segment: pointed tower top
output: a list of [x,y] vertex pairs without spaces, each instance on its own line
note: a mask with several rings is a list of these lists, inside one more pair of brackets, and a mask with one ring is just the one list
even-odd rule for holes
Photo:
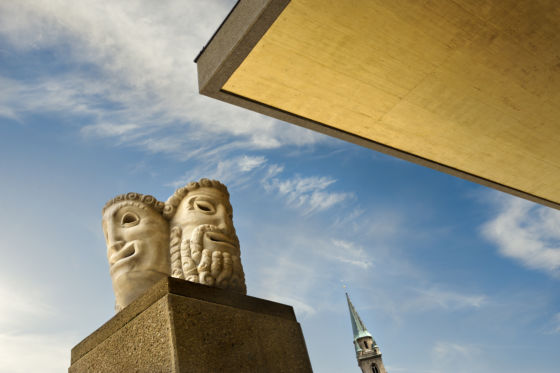
[[350,300],[348,294],[346,293],[354,337],[354,345],[359,367],[360,367],[363,373],[386,373],[386,371],[383,364],[379,347],[376,343],[371,334],[369,333]]
[[[345,293],[347,300],[350,313],[351,320],[355,343],[359,338],[370,337],[373,339],[372,335],[368,332],[364,324],[359,316],[350,300],[350,299],[347,293]],[[373,342],[375,346],[375,341],[373,341]]]

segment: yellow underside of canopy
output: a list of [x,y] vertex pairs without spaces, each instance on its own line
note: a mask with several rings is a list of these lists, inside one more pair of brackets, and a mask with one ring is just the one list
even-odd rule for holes
[[477,176],[560,204],[560,8],[556,1],[467,0],[456,1],[374,0],[292,0],[224,86],[223,90],[249,99]]

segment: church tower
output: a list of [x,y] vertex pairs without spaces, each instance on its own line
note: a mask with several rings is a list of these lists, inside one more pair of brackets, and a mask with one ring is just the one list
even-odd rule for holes
[[346,294],[350,315],[354,338],[354,345],[359,366],[363,373],[387,373],[384,367],[379,347],[376,343],[371,334],[367,330],[351,302],[347,293]]

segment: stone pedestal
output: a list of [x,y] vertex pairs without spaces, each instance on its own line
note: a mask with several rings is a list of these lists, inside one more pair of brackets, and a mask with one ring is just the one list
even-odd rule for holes
[[96,372],[189,372],[195,373],[288,372],[312,372],[302,332],[291,307],[285,305],[172,278],[165,278],[72,349],[69,373]]

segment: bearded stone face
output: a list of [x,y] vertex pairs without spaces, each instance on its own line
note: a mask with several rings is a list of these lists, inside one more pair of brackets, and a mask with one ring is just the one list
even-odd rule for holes
[[133,201],[124,201],[111,206],[104,212],[102,223],[107,245],[107,254],[113,286],[116,298],[117,310],[124,308],[158,281],[170,274],[169,249],[169,227],[168,223],[161,214],[139,202]]
[[181,236],[180,253],[182,264],[182,278],[191,281],[233,290],[246,293],[243,272],[240,260],[240,253],[239,242],[233,224],[231,207],[227,196],[218,189],[210,187],[200,187],[189,192],[177,206],[177,210],[170,222],[172,233],[179,231]]
[[229,202],[227,198],[220,190],[209,187],[201,187],[188,193],[178,206],[177,211],[171,221],[171,226],[180,226],[183,238],[191,238],[196,229],[200,226],[207,225],[212,226],[213,230],[208,230],[204,232],[199,232],[202,237],[196,237],[196,241],[200,240],[204,248],[213,251],[229,252],[231,254],[239,255],[239,244],[233,224],[231,210]]

